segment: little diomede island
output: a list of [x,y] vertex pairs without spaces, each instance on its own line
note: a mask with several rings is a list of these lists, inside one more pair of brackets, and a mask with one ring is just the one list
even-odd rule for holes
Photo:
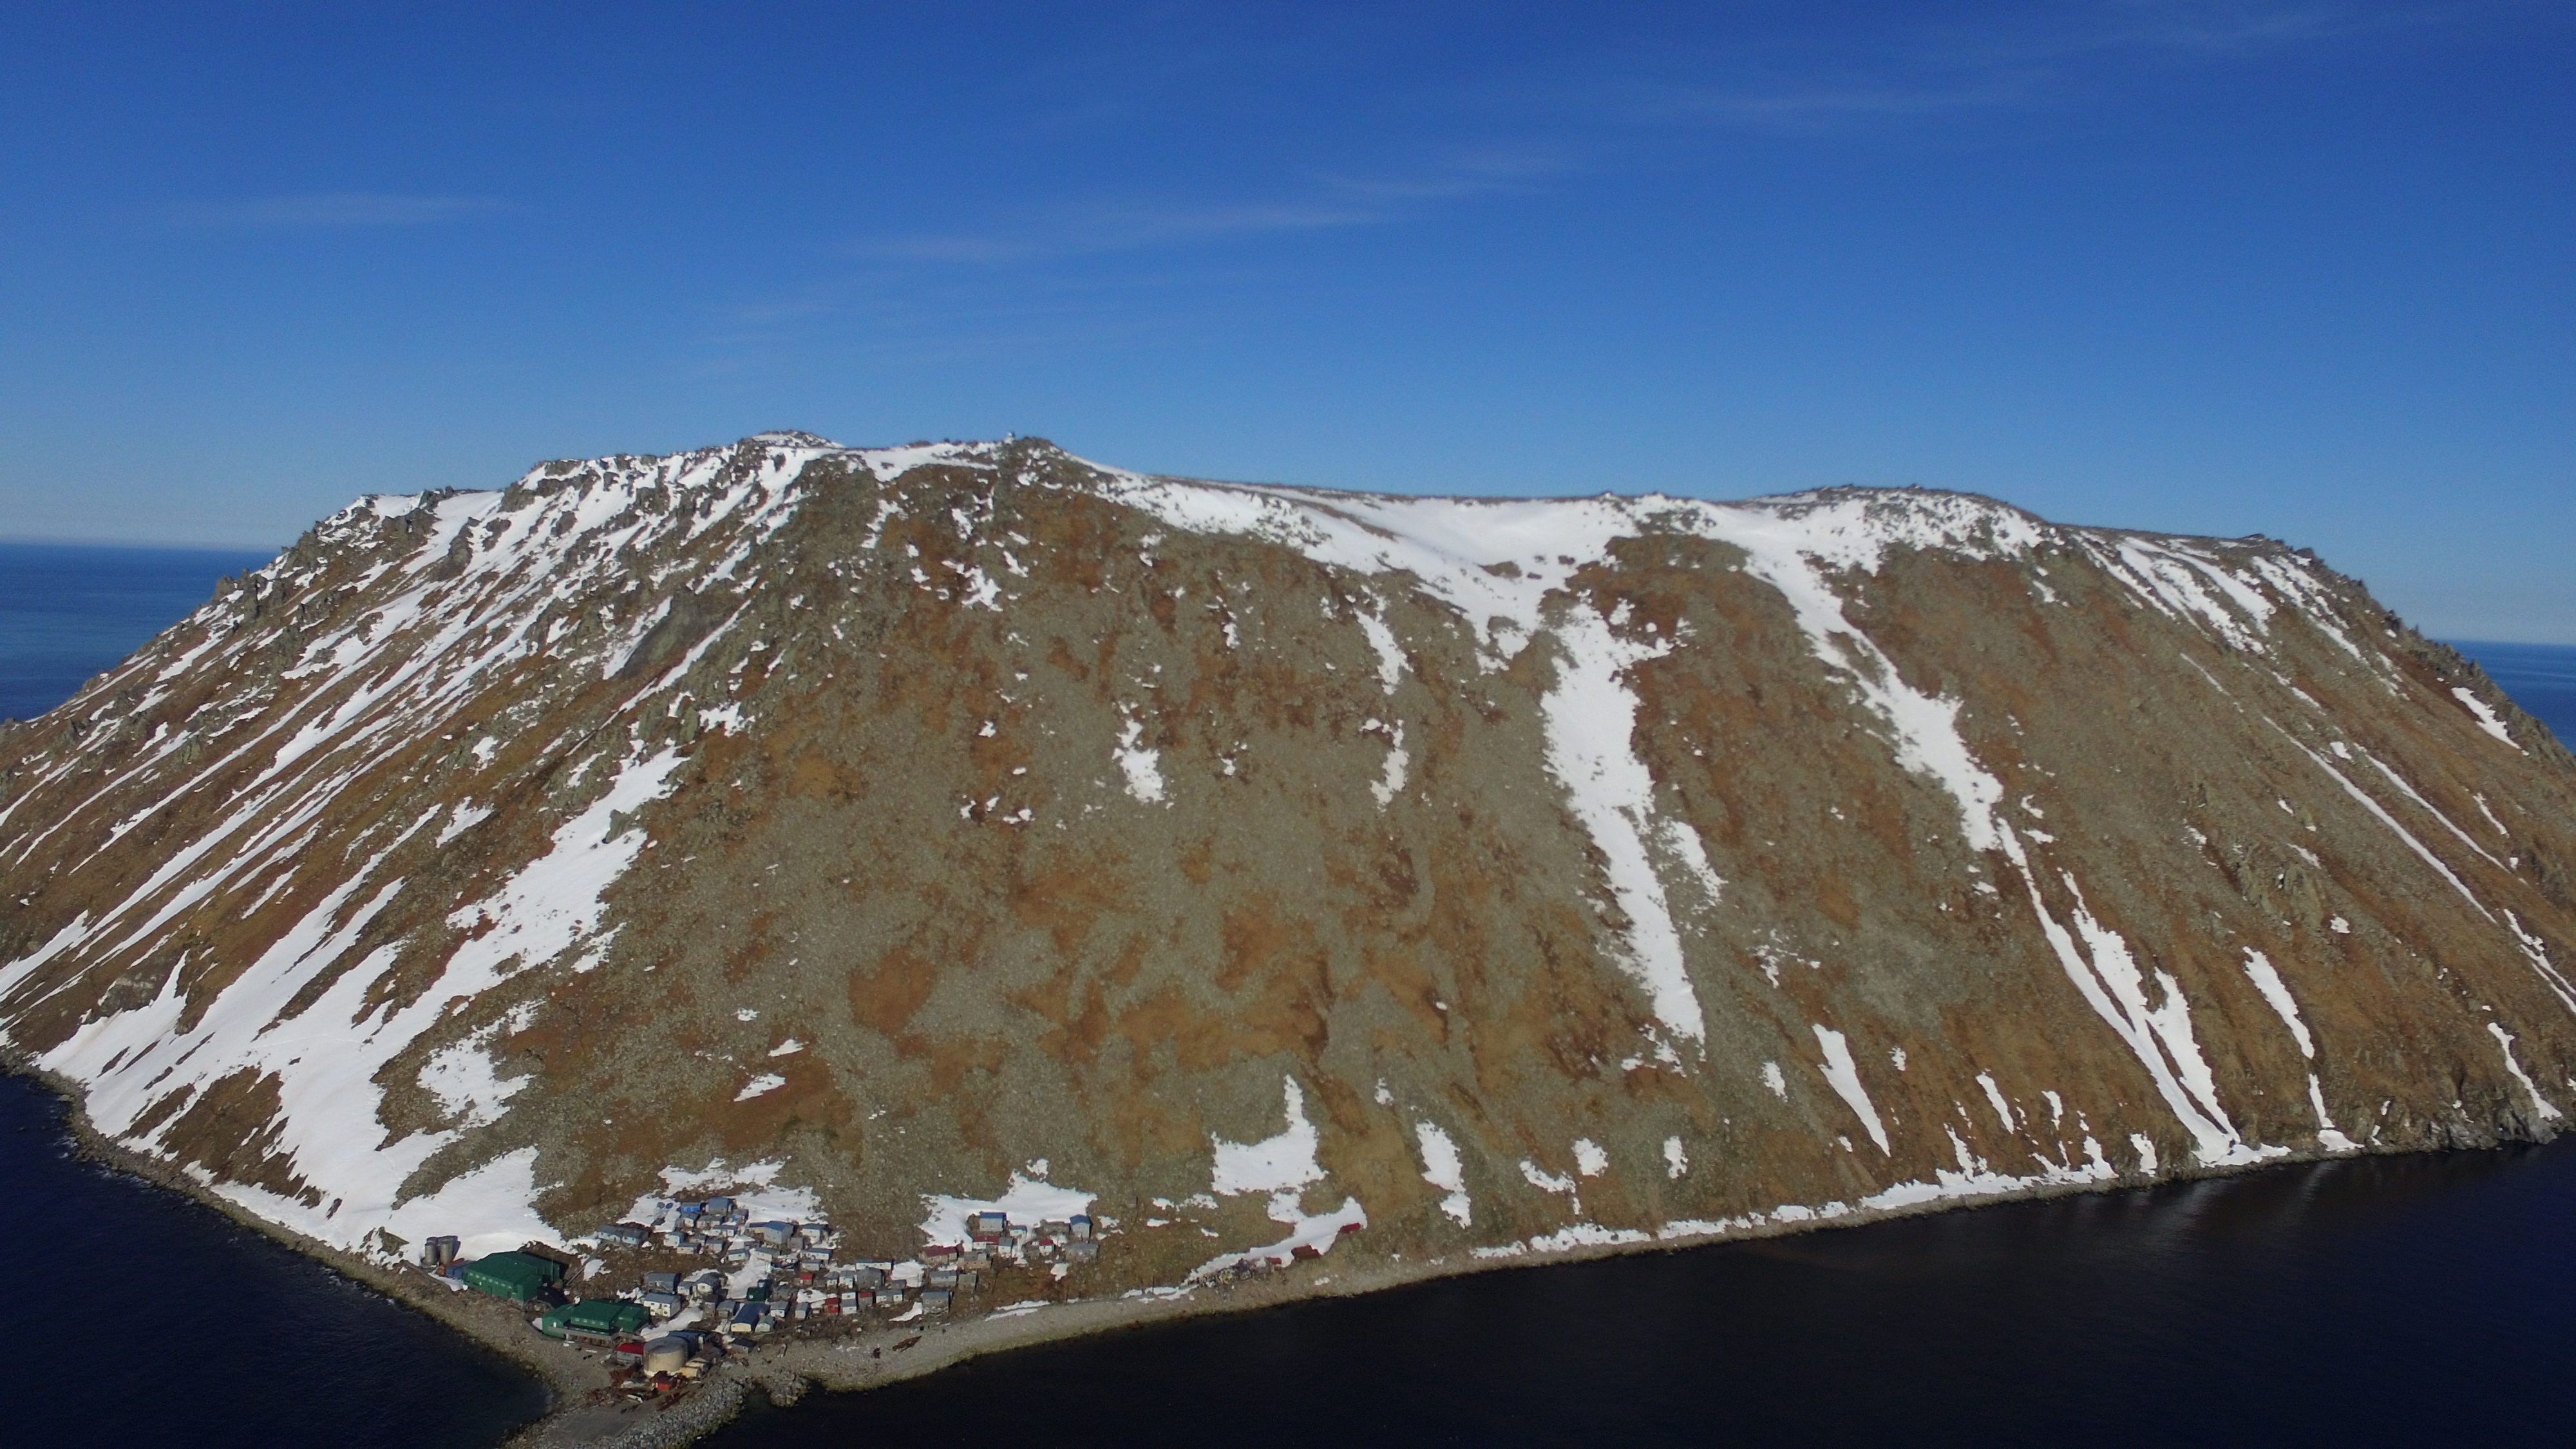
[[1972,495],[1853,488],[1754,500],[1415,498],[1190,481],[1093,466],[1039,440],[861,449],[774,433],[691,454],[546,464],[505,489],[362,498],[39,721],[0,725],[0,1044],[75,1096],[97,1134],[207,1194],[353,1262],[417,1263],[434,1237],[471,1259],[551,1244],[579,1269],[635,1222],[676,1238],[674,1202],[724,1195],[758,1216],[829,1225],[843,1255],[912,1268],[998,1211],[1017,1224],[1085,1218],[1092,1237],[959,1315],[1067,1300],[1163,1299],[1251,1272],[1439,1271],[2304,1157],[2550,1137],[2576,1102],[2575,760],[2463,658],[2416,633],[2312,555],[2281,544],[2060,526]]

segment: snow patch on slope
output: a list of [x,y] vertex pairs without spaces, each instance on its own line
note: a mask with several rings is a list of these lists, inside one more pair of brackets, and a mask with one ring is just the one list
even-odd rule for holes
[[1631,746],[1638,700],[1619,678],[1624,669],[1662,651],[1633,646],[1613,635],[1599,614],[1576,606],[1563,612],[1557,633],[1564,645],[1557,684],[1543,699],[1548,765],[1568,791],[1569,805],[1604,856],[1612,895],[1628,922],[1624,965],[1642,988],[1658,1021],[1672,1036],[1698,1045],[1707,1038],[1705,1016],[1688,971],[1680,931],[1656,865],[1655,844],[1682,861],[1713,903],[1717,881],[1695,834],[1685,826],[1656,817],[1654,777]]
[[2450,692],[2472,715],[2481,730],[2520,753],[2524,752],[2521,746],[2513,740],[2503,721],[2482,699],[2465,687],[2454,687]]
[[[2290,1030],[2304,1057],[2312,1064],[2317,1056],[2314,1040],[2285,982],[2263,952],[2247,947],[2244,968],[2262,996]],[[2319,1127],[2318,1142],[2331,1151],[2356,1151],[2360,1148],[2338,1129],[2325,1107],[2319,1078],[2312,1065],[2306,1074],[2310,1099]]]
[[2561,1120],[2565,1114],[2546,1099],[2518,1061],[2513,1052],[2515,1037],[2497,1023],[2489,1022],[2488,1029],[2498,1042],[2506,1069],[2523,1088],[2530,1099],[2540,1120],[2546,1122]]
[[1165,803],[1165,787],[1156,750],[1142,743],[1142,724],[1130,717],[1123,721],[1119,741],[1112,751],[1113,759],[1121,771],[1128,793],[1142,804]]
[[1236,1144],[1212,1137],[1214,1156],[1212,1191],[1217,1194],[1269,1193],[1269,1217],[1290,1227],[1288,1235],[1274,1244],[1243,1252],[1222,1254],[1193,1270],[1189,1277],[1198,1281],[1251,1261],[1285,1264],[1300,1256],[1321,1255],[1342,1235],[1366,1227],[1367,1215],[1355,1197],[1347,1197],[1339,1208],[1313,1216],[1302,1211],[1300,1190],[1327,1177],[1317,1158],[1318,1134],[1304,1114],[1303,1093],[1293,1077],[1284,1079],[1286,1130],[1256,1143]]
[[1324,1180],[1325,1174],[1317,1159],[1319,1136],[1304,1114],[1302,1090],[1293,1077],[1284,1079],[1286,1130],[1272,1137],[1244,1145],[1213,1138],[1214,1159],[1212,1191],[1220,1195],[1291,1190]]
[[2070,932],[2050,911],[2018,841],[2007,825],[1999,837],[2008,856],[2021,871],[2045,939],[2084,999],[2145,1067],[2164,1101],[2194,1139],[2197,1159],[2208,1165],[2248,1162],[2279,1154],[2280,1149],[2256,1149],[2244,1143],[2216,1098],[2215,1084],[2190,1028],[2188,1004],[2170,973],[2155,974],[2162,1000],[2152,1005],[2146,995],[2146,979],[2123,938],[2091,917],[2070,874],[2062,877],[2075,899],[2075,932]]
[[1858,1076],[1856,1063],[1844,1034],[1815,1024],[1812,1029],[1825,1056],[1820,1068],[1828,1083],[1861,1120],[1870,1138],[1884,1155],[1890,1152],[1889,1139],[1879,1116]]
[[1472,1205],[1466,1190],[1463,1160],[1457,1147],[1445,1130],[1428,1120],[1415,1123],[1418,1145],[1424,1166],[1421,1174],[1424,1180],[1445,1193],[1439,1208],[1462,1228],[1472,1226]]
[[419,1083],[437,1098],[443,1110],[464,1129],[484,1125],[498,1119],[500,1106],[530,1083],[530,1075],[501,1079],[488,1049],[489,1032],[435,1051],[418,1074]]
[[500,979],[511,961],[522,967],[548,962],[580,943],[600,950],[605,942],[587,939],[597,930],[606,910],[605,891],[631,866],[645,840],[631,820],[619,820],[664,793],[683,762],[678,753],[666,750],[648,759],[625,762],[605,794],[556,833],[552,850],[517,873],[495,895],[451,913],[450,924],[474,933],[451,960],[449,970]]

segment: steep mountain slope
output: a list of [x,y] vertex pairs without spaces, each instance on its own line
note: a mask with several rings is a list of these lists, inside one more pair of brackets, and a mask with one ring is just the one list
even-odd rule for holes
[[546,465],[505,491],[362,499],[45,719],[0,732],[0,1026],[9,1049],[75,1083],[100,1130],[278,1223],[362,1253],[454,1231],[472,1252],[588,1232],[668,1189],[739,1186],[843,1224],[861,1247],[901,1256],[981,1202],[1101,1211],[1119,1222],[1087,1291],[1181,1281],[1251,1251],[1465,1256],[1662,1239],[1958,1197],[2305,1155],[2546,1135],[2575,1096],[2574,762],[2463,660],[2407,631],[2351,582],[2284,546],[2060,527],[1971,496],[1847,490],[1726,505],[1652,497],[1518,503],[1381,497],[1140,477],[1090,466],[1038,441],[853,451],[797,434],[694,454]]

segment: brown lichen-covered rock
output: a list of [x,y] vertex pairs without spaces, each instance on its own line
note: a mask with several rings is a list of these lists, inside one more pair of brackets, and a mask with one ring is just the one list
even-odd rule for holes
[[1728,505],[1660,498],[1521,502],[1388,498],[1147,478],[1092,467],[1037,441],[854,452],[791,433],[683,456],[549,464],[504,492],[363,499],[43,719],[0,736],[0,1026],[11,1049],[78,1084],[100,1129],[286,1226],[358,1250],[458,1232],[471,1252],[590,1231],[659,1193],[734,1188],[841,1223],[862,1251],[901,1256],[977,1203],[1115,1218],[1107,1248],[1066,1292],[1171,1283],[1240,1254],[1537,1252],[2306,1155],[2546,1136],[2576,1093],[2576,993],[2559,965],[2576,939],[2576,762],[2464,660],[2410,632],[2352,583],[2286,546],[2059,527],[1969,496],[1844,490]]

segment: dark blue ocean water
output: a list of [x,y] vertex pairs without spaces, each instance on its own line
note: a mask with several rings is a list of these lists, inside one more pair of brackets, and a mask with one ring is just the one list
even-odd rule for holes
[[2526,711],[2550,727],[2563,743],[2576,750],[2576,647],[2467,641],[2452,641],[2458,650],[2479,662],[2488,675]]
[[[1497,1274],[1024,1350],[860,1397],[826,1395],[744,1418],[713,1441],[726,1449],[872,1444],[1195,1446],[1730,1444],[2565,1444],[2576,1440],[2576,1138],[2543,1149],[2319,1164],[2215,1182],[1992,1208],[1791,1239]],[[502,1360],[194,1203],[70,1156],[53,1099],[26,1082],[0,1078],[0,1198],[19,1208],[0,1240],[0,1275],[42,1319],[22,1322],[17,1364],[56,1372],[0,1415],[0,1443],[79,1446],[490,1445],[540,1409],[541,1389]],[[37,715],[206,598],[218,576],[261,560],[241,555],[0,545],[0,717]],[[2576,744],[2576,649],[2462,643],[2519,702]]]
[[0,718],[30,719],[67,699],[87,678],[109,668],[208,599],[219,577],[266,564],[272,555],[262,553],[16,544],[0,542]]
[[351,1449],[476,1449],[494,1444],[545,1409],[545,1390],[522,1370],[467,1340],[192,1201],[72,1156],[60,1101],[29,1079],[0,1076],[0,1196],[12,1205],[10,1231],[0,1234],[0,1276],[23,1306],[14,1341],[21,1387],[0,1417],[0,1443],[54,1449],[82,1446],[189,1446],[193,1449],[261,1449],[326,1444]]

